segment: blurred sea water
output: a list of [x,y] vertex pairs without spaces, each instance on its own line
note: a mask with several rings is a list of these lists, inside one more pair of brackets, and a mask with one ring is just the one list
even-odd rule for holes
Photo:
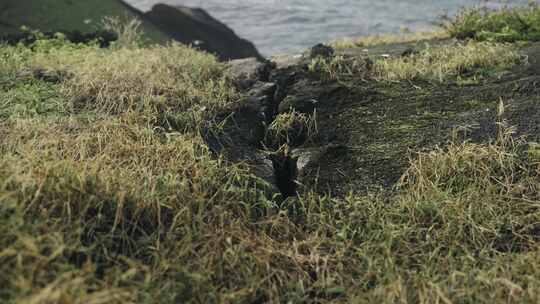
[[265,55],[297,53],[317,43],[329,41],[344,37],[354,37],[390,33],[398,33],[404,29],[415,31],[424,31],[434,29],[440,21],[441,15],[453,15],[461,8],[481,5],[491,8],[498,8],[505,5],[527,5],[527,0],[490,1],[482,0],[127,0],[127,2],[142,10],[148,10],[158,2],[170,4],[204,8],[212,15],[229,26],[239,35],[254,42],[260,51]]

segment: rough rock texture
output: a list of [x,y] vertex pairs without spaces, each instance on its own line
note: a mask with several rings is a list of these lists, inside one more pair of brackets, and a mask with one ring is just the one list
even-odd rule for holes
[[335,54],[335,50],[331,47],[323,44],[318,44],[314,46],[313,46],[310,51],[310,58],[314,58],[319,57],[327,58],[331,57]]
[[248,89],[252,86],[258,81],[268,81],[272,70],[276,66],[272,62],[266,61],[261,61],[254,57],[249,58],[232,60],[228,64],[228,71],[236,85],[242,90]]
[[[294,57],[294,64],[279,65],[271,72],[269,79],[262,84],[256,80],[244,103],[231,116],[236,123],[230,125],[224,132],[231,141],[223,149],[232,161],[247,161],[257,175],[274,184],[284,197],[290,196],[292,191],[315,191],[340,196],[350,193],[364,193],[381,188],[392,188],[403,174],[415,152],[427,151],[448,143],[453,130],[465,126],[470,130],[463,137],[478,142],[490,141],[496,137],[497,123],[497,108],[502,98],[507,106],[504,117],[509,124],[516,127],[517,135],[522,135],[533,141],[540,140],[540,44],[536,43],[523,48],[522,52],[529,57],[529,63],[512,68],[500,77],[492,77],[472,84],[417,82],[378,82],[373,80],[353,79],[349,82],[330,81],[307,69],[308,55],[302,58]],[[265,130],[276,116],[293,111],[316,117],[317,133],[306,142],[291,142],[287,149],[263,146]],[[381,53],[401,56],[405,50],[420,47],[413,44],[399,44],[375,47],[369,50],[368,55],[375,60]],[[366,50],[342,50],[348,56],[366,56]]]
[[202,9],[179,6],[173,6],[162,4],[157,4],[145,16],[163,31],[179,42],[192,45],[209,52],[215,54],[222,60],[227,60],[254,57],[262,60],[262,57],[252,43],[237,36],[229,27],[215,19]]

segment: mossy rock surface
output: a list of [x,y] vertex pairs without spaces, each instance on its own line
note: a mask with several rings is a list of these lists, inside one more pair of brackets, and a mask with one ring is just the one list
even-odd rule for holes
[[163,43],[170,39],[168,36],[160,31],[152,24],[141,18],[142,14],[130,6],[119,0],[95,0],[91,1],[75,0],[5,0],[0,3],[0,36],[13,35],[20,33],[21,26],[25,26],[45,32],[56,31],[79,31],[83,33],[87,33],[94,32],[99,29],[99,24],[104,17],[118,17],[122,19],[140,18],[142,22],[141,28],[144,32],[148,43]]
[[[538,127],[540,123],[539,91],[540,87],[540,66],[535,58],[540,57],[540,44],[530,44],[519,49],[528,59],[528,63],[515,66],[508,70],[470,83],[417,81],[385,82],[351,78],[347,83],[322,80],[308,71],[302,63],[274,71],[273,80],[288,78],[289,82],[278,89],[287,92],[279,107],[279,113],[293,110],[316,115],[318,132],[316,136],[297,150],[317,151],[312,161],[303,159],[303,167],[297,179],[305,189],[342,196],[350,192],[363,193],[382,188],[390,189],[396,184],[417,152],[430,150],[447,144],[456,130],[466,130],[458,133],[460,139],[486,142],[495,139],[498,119],[504,119],[517,128],[517,134],[526,136],[531,140],[538,140]],[[368,56],[375,59],[383,54],[397,56],[410,47],[420,49],[430,42],[378,46],[366,49],[351,49],[340,51],[351,56]],[[505,102],[506,110],[502,118],[497,118],[497,108],[501,99]],[[435,40],[430,45],[443,46],[451,40]],[[303,107],[309,101],[310,107]]]

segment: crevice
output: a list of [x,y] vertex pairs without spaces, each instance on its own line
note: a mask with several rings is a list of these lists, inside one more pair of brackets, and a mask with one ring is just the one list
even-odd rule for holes
[[270,154],[269,157],[272,162],[274,173],[275,183],[281,194],[284,199],[291,197],[297,196],[297,187],[298,167],[297,163],[299,158],[292,156],[288,148],[286,148],[274,153]]

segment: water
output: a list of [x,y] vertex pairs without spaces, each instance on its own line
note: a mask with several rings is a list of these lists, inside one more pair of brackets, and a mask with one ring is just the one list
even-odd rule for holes
[[[422,31],[434,29],[442,14],[454,14],[463,6],[483,5],[495,8],[504,5],[497,1],[473,0],[158,0],[126,0],[140,10],[149,10],[153,4],[158,2],[204,8],[216,18],[230,26],[238,35],[252,41],[264,55],[269,55],[299,52],[317,43],[330,41],[343,37],[353,37],[386,33],[396,33],[405,28],[414,31]],[[511,0],[506,2],[511,5],[524,5],[528,0]]]

